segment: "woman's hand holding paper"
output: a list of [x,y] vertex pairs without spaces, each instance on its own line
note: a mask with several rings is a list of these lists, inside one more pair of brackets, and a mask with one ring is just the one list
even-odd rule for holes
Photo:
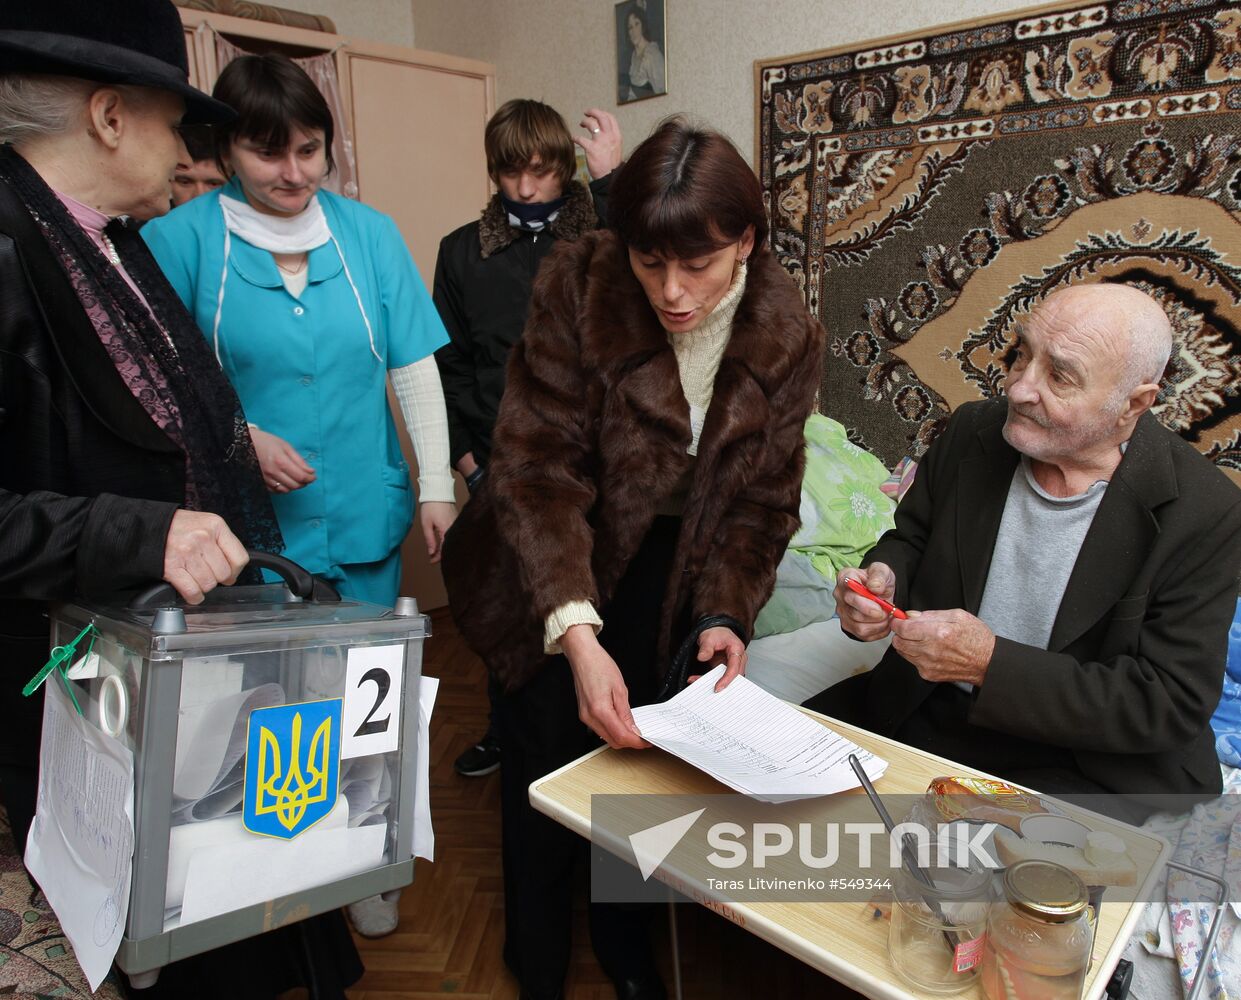
[[[703,630],[699,638],[698,661],[708,663],[712,666],[723,662],[727,670],[715,686],[715,692],[723,691],[738,675],[744,675],[748,659],[745,644],[731,629],[721,626]],[[688,679],[691,684],[702,675],[694,675]]]
[[630,710],[628,692],[620,670],[612,658],[600,645],[590,625],[574,625],[569,628],[561,639],[561,646],[570,663],[574,679],[580,720],[612,747],[646,748],[650,745],[641,737]]

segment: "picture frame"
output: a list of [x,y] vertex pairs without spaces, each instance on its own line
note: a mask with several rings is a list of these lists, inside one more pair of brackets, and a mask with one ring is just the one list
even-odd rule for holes
[[664,95],[668,92],[667,81],[667,64],[665,0],[622,0],[615,4],[617,77],[617,102],[621,105]]

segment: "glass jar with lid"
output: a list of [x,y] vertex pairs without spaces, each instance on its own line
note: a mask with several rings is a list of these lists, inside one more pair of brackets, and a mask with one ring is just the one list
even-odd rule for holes
[[889,952],[893,967],[906,982],[927,993],[943,995],[962,991],[977,981],[991,890],[990,873],[985,869],[952,863],[948,844],[931,842],[929,853],[923,847],[922,860],[931,862],[923,867],[902,866],[893,881],[894,902],[889,939]]
[[1004,898],[992,904],[987,923],[987,936],[983,951],[981,981],[988,1000],[1007,1000],[1015,996],[1037,996],[1044,1000],[1079,1000],[1089,962],[1093,933],[1088,917],[1088,892],[1081,878],[1065,867],[1048,861],[1032,859],[1019,862],[1006,869],[1003,881]]

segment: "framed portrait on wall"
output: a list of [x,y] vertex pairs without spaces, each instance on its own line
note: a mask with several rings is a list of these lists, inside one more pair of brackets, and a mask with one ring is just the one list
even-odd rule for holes
[[666,41],[664,0],[623,0],[615,5],[618,88],[618,104],[624,104],[667,93]]

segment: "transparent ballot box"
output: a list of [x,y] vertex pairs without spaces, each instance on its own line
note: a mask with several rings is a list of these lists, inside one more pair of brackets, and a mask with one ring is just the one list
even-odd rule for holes
[[175,960],[406,885],[413,879],[418,698],[423,643],[430,625],[411,598],[399,598],[395,610],[343,598],[289,562],[267,558],[268,565],[283,564],[284,583],[216,588],[199,606],[175,605],[170,587],[106,605],[64,604],[53,611],[53,645],[65,645],[90,624],[90,652],[69,673],[71,689],[86,721],[124,743],[134,755],[134,859],[128,916],[116,962],[138,986],[154,981],[150,973]]

